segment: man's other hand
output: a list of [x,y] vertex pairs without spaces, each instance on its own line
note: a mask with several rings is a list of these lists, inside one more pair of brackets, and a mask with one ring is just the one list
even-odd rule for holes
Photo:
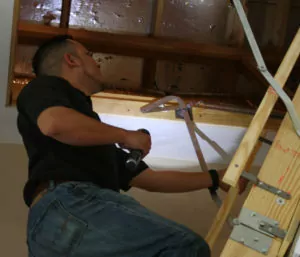
[[151,148],[151,139],[150,135],[147,134],[140,131],[126,131],[124,140],[124,144],[122,144],[122,147],[128,149],[135,149],[142,150],[143,152],[143,157],[145,157],[149,152]]

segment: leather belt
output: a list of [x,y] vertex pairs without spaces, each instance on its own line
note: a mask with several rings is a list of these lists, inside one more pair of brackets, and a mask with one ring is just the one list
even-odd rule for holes
[[[35,192],[32,199],[33,199],[31,204],[30,207],[31,208],[48,192],[50,185],[50,181],[45,182],[41,183],[40,183],[35,191]],[[72,181],[70,180],[54,180],[53,179],[55,186],[63,183],[70,182]]]

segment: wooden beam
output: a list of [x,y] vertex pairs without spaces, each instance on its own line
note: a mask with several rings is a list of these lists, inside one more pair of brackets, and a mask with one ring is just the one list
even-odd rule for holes
[[69,20],[71,9],[72,0],[62,0],[62,10],[60,24],[60,28],[68,28],[69,26]]
[[293,243],[290,250],[289,251],[288,255],[284,256],[287,257],[294,257],[298,255],[299,255],[298,249],[296,248],[298,248],[298,244],[300,239],[300,227],[298,227],[297,230],[296,235],[295,235]]
[[287,232],[286,236],[283,241],[278,254],[278,257],[284,257],[288,250],[288,249],[293,242],[294,241],[297,230],[299,228],[300,220],[300,200],[297,205],[297,207],[294,214]]
[[289,0],[277,0],[276,7],[275,15],[276,19],[274,21],[273,31],[271,41],[273,45],[277,48],[281,49],[284,45],[286,37],[286,34],[289,17],[289,13],[291,8],[291,1]]
[[[164,112],[158,112],[142,113],[140,110],[141,107],[158,99],[151,97],[143,97],[130,95],[126,95],[105,93],[100,93],[92,97],[93,106],[95,111],[100,114],[111,114],[127,116],[149,118],[154,119],[158,119],[175,120],[184,122],[184,121],[175,117],[174,111]],[[240,127],[248,127],[253,117],[252,115],[231,112],[211,109],[197,107],[193,107],[193,116],[195,122],[211,124],[216,125],[220,125]],[[266,128],[270,130],[277,130],[280,124],[281,120],[277,119],[269,119]]]
[[[237,12],[235,7],[234,9],[233,7],[228,9],[227,23],[226,27],[225,36],[227,43],[228,46],[240,48],[243,46],[245,37],[243,27],[240,20]],[[219,76],[218,77],[219,81],[217,82],[218,84],[226,82],[226,90],[228,91],[235,92],[239,76],[238,72],[240,69],[239,70],[240,63],[237,63],[236,67],[235,67],[229,71],[227,71]],[[247,0],[242,0],[241,4],[242,3],[245,9],[246,9],[246,4]]]
[[157,61],[154,59],[149,58],[145,58],[144,61],[143,65],[142,78],[141,87],[144,88],[149,89],[153,89],[155,85],[156,75]]
[[9,67],[8,76],[8,80],[6,100],[6,104],[7,106],[11,104],[11,100],[12,92],[11,87],[10,85],[13,80],[14,76],[14,68],[16,56],[17,38],[18,40],[17,33],[17,26],[19,21],[20,5],[20,0],[15,0],[14,5],[13,15],[11,40],[10,51]]
[[18,29],[18,39],[20,44],[38,45],[56,35],[68,34],[72,36],[92,51],[145,58],[153,58],[163,60],[183,61],[187,62],[202,63],[204,60],[209,61],[212,59],[221,61],[226,60],[237,61],[241,59],[243,51],[240,49],[215,45],[202,44],[169,38],[157,37],[150,37],[134,35],[125,35],[75,29],[68,29],[51,27],[35,24],[31,24],[20,22]]
[[[227,20],[227,24],[226,28],[225,37],[229,43],[227,44],[231,46],[242,47],[244,43],[245,35],[244,30],[237,12],[235,8],[229,8]],[[241,2],[244,8],[246,15],[248,11],[246,6],[247,2],[247,0],[242,0]]]
[[[224,201],[215,218],[209,232],[208,233],[206,239],[211,249],[212,249],[221,232],[224,225],[230,213],[239,194],[239,189],[236,187],[230,187],[230,189],[226,196]],[[251,168],[256,156],[258,152],[261,147],[262,143],[261,141],[258,141],[255,146],[253,151],[251,154],[250,158],[249,158],[245,167],[245,172],[249,172]],[[263,138],[267,134],[265,130],[262,134]]]
[[229,191],[228,191],[224,200],[223,201],[222,205],[218,211],[218,212],[208,233],[206,237],[206,241],[212,250],[215,245],[216,241],[218,238],[221,232],[226,221],[229,216],[232,209],[238,196],[238,188],[234,187],[230,187]]
[[[142,76],[142,87],[145,88],[152,88],[155,84],[156,69],[157,65],[157,60],[152,58],[146,58],[144,60]],[[151,22],[151,26],[149,36],[150,37],[156,36],[159,33],[161,22],[164,6],[164,1],[162,0],[154,0],[153,3],[153,8],[152,13],[153,13]]]
[[[246,133],[227,170],[223,178],[224,182],[234,187],[236,186],[241,174],[250,155],[259,137],[278,98],[277,94],[270,87],[262,101],[251,123],[249,128]],[[300,28],[297,34],[286,55],[276,75],[275,74],[275,79],[283,88],[299,56],[300,52]]]

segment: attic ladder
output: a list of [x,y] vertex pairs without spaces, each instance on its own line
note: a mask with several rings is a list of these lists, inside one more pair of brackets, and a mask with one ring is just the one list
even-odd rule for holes
[[[277,188],[281,191],[286,191],[291,195],[291,199],[285,199],[275,194],[256,186],[253,186],[244,204],[239,217],[230,237],[222,252],[221,257],[234,257],[247,256],[251,257],[268,256],[277,256],[281,257],[285,256],[289,246],[293,241],[300,219],[300,206],[299,202],[300,196],[300,140],[293,127],[292,121],[287,113],[272,144],[258,175],[259,179]],[[231,189],[218,213],[213,225],[208,235],[207,240],[212,248],[230,211],[237,196],[235,186],[248,159],[268,117],[278,97],[272,90],[268,90],[241,143],[224,177],[225,182],[231,185]],[[298,32],[291,45],[275,77],[278,83],[283,87],[288,77],[300,54],[300,29]],[[296,111],[300,112],[300,89],[299,86],[293,101]],[[264,224],[266,219],[271,227],[267,226],[271,233],[266,232],[263,228],[260,223]],[[243,237],[240,232],[245,232]]]
[[299,202],[300,182],[300,150],[299,127],[299,119],[296,114],[300,112],[300,89],[298,88],[292,104],[281,89],[286,82],[300,54],[300,28],[298,31],[274,79],[266,69],[246,17],[243,12],[239,0],[232,0],[236,7],[255,58],[258,64],[258,68],[267,81],[271,84],[262,101],[240,145],[235,154],[223,179],[231,188],[206,238],[210,246],[213,247],[230,212],[237,196],[237,183],[247,163],[257,149],[254,148],[279,95],[286,105],[288,112],[282,123],[258,176],[260,180],[278,189],[280,192],[286,190],[292,197],[286,200],[275,194],[254,185],[244,204],[230,237],[220,257],[234,257],[247,256],[251,257],[266,256],[276,256],[283,257],[293,240],[300,221],[300,206]]

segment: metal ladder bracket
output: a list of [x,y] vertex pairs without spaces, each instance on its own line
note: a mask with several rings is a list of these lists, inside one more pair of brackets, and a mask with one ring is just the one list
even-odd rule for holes
[[186,107],[187,108],[181,108],[183,109],[179,108],[175,109],[175,114],[176,118],[183,119],[184,119],[184,112],[186,112],[187,111],[191,120],[193,121],[193,115],[192,108],[191,106],[187,104]]
[[259,180],[257,177],[250,173],[244,171],[241,176],[246,179],[248,180],[257,186],[263,189],[276,195],[280,196],[280,197],[288,200],[291,199],[291,195],[287,192],[281,190],[271,185],[265,183]]
[[250,248],[263,254],[267,255],[272,243],[273,238],[277,237],[283,239],[286,235],[286,231],[279,228],[279,223],[275,220],[271,219],[260,214],[250,210],[246,208],[242,208],[239,218],[234,220],[235,225],[233,230],[230,236],[231,239],[244,245]]

